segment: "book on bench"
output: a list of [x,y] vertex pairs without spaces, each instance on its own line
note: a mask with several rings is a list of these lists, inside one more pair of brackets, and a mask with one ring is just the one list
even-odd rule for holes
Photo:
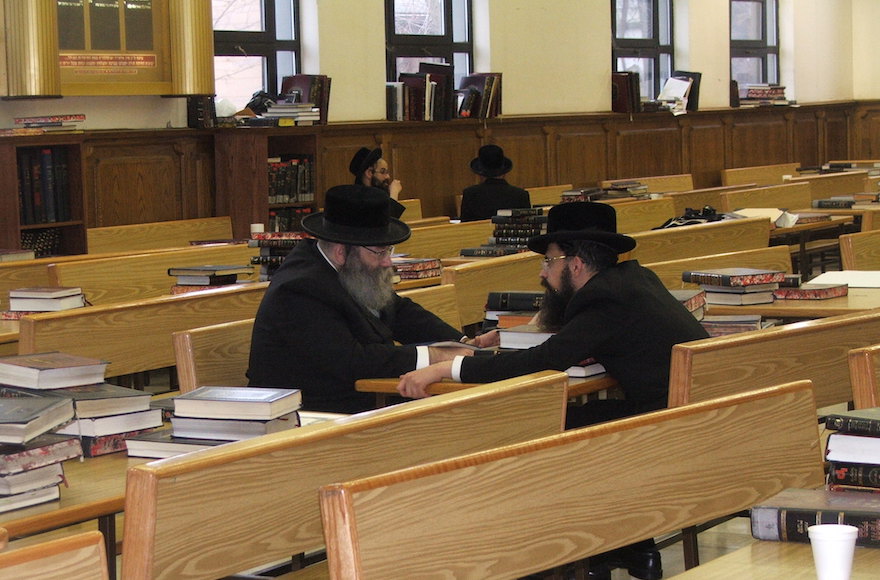
[[227,419],[244,419],[271,420],[299,409],[301,405],[301,392],[297,389],[249,387],[203,386],[174,398],[174,416]]

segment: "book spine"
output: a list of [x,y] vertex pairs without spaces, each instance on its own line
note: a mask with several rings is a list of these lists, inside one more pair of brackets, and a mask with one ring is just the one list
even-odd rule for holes
[[507,247],[483,247],[463,248],[459,251],[461,256],[470,257],[489,257],[509,255],[525,251],[525,248],[519,248],[512,246]]
[[826,428],[837,432],[875,436],[880,436],[880,420],[839,415],[835,416],[833,415],[826,418]]
[[539,292],[529,293],[499,292],[490,292],[487,297],[486,310],[539,310],[543,301],[543,293]]
[[838,208],[849,209],[855,204],[855,200],[814,200],[812,203],[812,207],[817,208],[834,209]]
[[53,153],[51,148],[43,148],[40,152],[41,195],[45,209],[45,221],[52,223],[57,222],[56,204],[55,173],[53,158]]
[[880,513],[856,510],[838,510],[802,508],[781,508],[765,506],[758,506],[751,509],[752,534],[757,540],[786,541],[809,543],[808,527],[817,524],[844,524],[856,526],[859,530],[856,544],[861,546],[880,547]]
[[880,491],[880,464],[866,464],[850,462],[838,462],[830,462],[828,478],[828,484],[837,484],[872,487]]
[[748,286],[746,285],[780,282],[784,280],[784,273],[749,274],[745,275],[737,275],[721,274],[705,272],[697,272],[685,271],[682,275],[682,281],[687,282],[701,284],[728,286]]

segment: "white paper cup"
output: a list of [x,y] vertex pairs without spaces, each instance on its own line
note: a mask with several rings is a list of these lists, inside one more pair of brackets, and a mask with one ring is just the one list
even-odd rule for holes
[[808,531],[818,580],[849,580],[851,571],[855,544],[858,533],[858,528],[854,526],[834,524],[822,524],[808,527]]

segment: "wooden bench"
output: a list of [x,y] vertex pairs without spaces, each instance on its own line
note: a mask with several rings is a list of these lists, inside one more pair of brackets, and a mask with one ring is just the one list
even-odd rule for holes
[[408,223],[417,220],[423,219],[421,201],[418,197],[413,199],[399,199],[398,202],[404,206],[404,211],[400,218],[403,221]]
[[[50,285],[82,287],[86,297],[92,304],[103,304],[147,298],[169,294],[171,288],[176,282],[175,277],[168,275],[167,270],[172,267],[216,264],[221,265],[248,265],[252,256],[258,255],[260,249],[241,244],[195,246],[171,250],[55,263],[48,266]],[[254,265],[254,273],[249,276],[239,275],[240,280],[257,280],[260,268]]]
[[189,246],[192,240],[229,240],[233,238],[232,222],[229,216],[202,218],[154,222],[124,225],[86,228],[87,249],[90,254],[116,252],[126,252],[131,253],[154,249]]
[[414,257],[436,257],[443,258],[458,257],[462,247],[473,247],[487,243],[489,237],[493,234],[494,226],[489,219],[470,222],[456,223],[413,228],[411,237],[406,241],[396,245],[396,252],[407,254]]
[[635,201],[615,204],[617,229],[618,232],[627,234],[651,230],[664,224],[668,219],[676,217],[674,201],[670,198],[664,197],[663,198]]
[[573,184],[563,184],[561,185],[555,185],[535,187],[525,188],[529,195],[531,206],[550,206],[559,204],[561,202],[562,192],[573,189]]
[[848,362],[852,387],[853,401],[855,409],[865,409],[880,406],[880,343],[868,346],[851,349],[848,354]]
[[812,202],[810,185],[806,183],[788,183],[784,184],[745,189],[722,193],[720,210],[724,212],[731,212],[741,208],[775,208],[791,210],[796,210],[810,208]]
[[559,433],[562,429],[566,402],[567,375],[557,372],[543,372],[355,415],[345,419],[321,423],[129,468],[127,480],[122,578],[129,580],[152,578],[216,578],[280,560],[322,546],[323,538],[316,490],[324,484],[372,475],[431,461]]
[[637,259],[642,263],[650,263],[691,257],[696,254],[703,255],[769,247],[770,231],[769,220],[761,218],[726,220],[704,224],[641,232],[630,234],[637,242],[636,247],[628,256]]
[[109,579],[107,559],[104,548],[104,537],[99,531],[89,531],[20,548],[4,550],[0,555],[0,580],[45,579],[63,578],[67,580],[105,580]]
[[788,487],[817,487],[824,482],[813,395],[808,380],[675,409],[670,409],[566,432],[559,435],[378,475],[321,487],[320,500],[331,579],[392,578],[509,578],[520,577],[745,509]]
[[813,382],[817,406],[822,407],[852,401],[852,394],[847,359],[849,350],[880,343],[880,309],[818,319],[759,330],[677,344],[672,348],[668,406],[678,406],[742,392],[750,388],[766,386],[786,381],[808,379]]
[[805,174],[789,179],[787,183],[809,183],[811,187],[811,194],[812,200],[825,199],[831,197],[865,192],[868,175],[868,171],[850,171],[846,172],[822,174]]
[[637,181],[647,186],[649,193],[661,193],[677,191],[688,191],[694,189],[693,179],[691,174],[677,174],[671,175],[639,177],[604,180],[599,183],[599,187],[606,189],[612,188],[615,183],[620,182]]
[[838,237],[842,266],[843,270],[880,270],[880,229],[849,234],[844,234]]
[[724,186],[737,185],[745,183],[755,183],[758,185],[771,185],[783,183],[783,176],[794,176],[798,175],[799,163],[782,163],[748,167],[721,169],[721,181]]
[[[247,373],[254,318],[239,320],[183,330],[171,333],[180,390],[183,393],[204,385],[242,386],[248,384]],[[428,288],[399,292],[401,296],[409,298],[435,314],[455,328],[462,328],[456,296],[456,288],[451,285],[441,285]]]
[[512,290],[542,290],[539,278],[542,256],[533,252],[526,252],[513,255],[488,258],[463,264],[444,267],[441,274],[442,283],[454,285],[456,299],[461,322],[465,326],[480,322],[484,319],[486,300],[489,291]]
[[708,206],[720,211],[721,203],[721,194],[730,191],[757,186],[753,183],[740,185],[697,189],[688,191],[674,192],[670,192],[664,193],[664,197],[672,199],[674,203],[675,211],[675,216],[682,216],[688,208],[699,210]]
[[791,257],[787,247],[783,246],[771,246],[752,250],[746,250],[686,258],[674,260],[641,264],[657,274],[664,286],[670,289],[699,288],[698,284],[686,283],[682,281],[682,271],[730,267],[744,267],[779,270],[792,273]]
[[109,361],[106,376],[112,377],[173,366],[175,361],[171,338],[173,332],[206,325],[254,317],[268,283],[263,282],[226,288],[211,289],[188,294],[163,296],[141,300],[81,308],[55,313],[46,313],[21,317],[19,337],[19,353],[24,354],[58,350]]

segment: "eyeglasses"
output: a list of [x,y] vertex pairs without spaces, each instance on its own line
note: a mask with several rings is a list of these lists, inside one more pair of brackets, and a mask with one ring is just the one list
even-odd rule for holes
[[559,255],[561,256],[549,257],[544,257],[541,262],[542,262],[542,269],[549,269],[553,262],[560,259],[564,259],[570,257],[566,255]]
[[368,246],[360,246],[368,251],[373,254],[382,257],[391,256],[394,252],[395,246],[391,245],[392,246],[378,246],[383,249],[377,250],[372,248]]

